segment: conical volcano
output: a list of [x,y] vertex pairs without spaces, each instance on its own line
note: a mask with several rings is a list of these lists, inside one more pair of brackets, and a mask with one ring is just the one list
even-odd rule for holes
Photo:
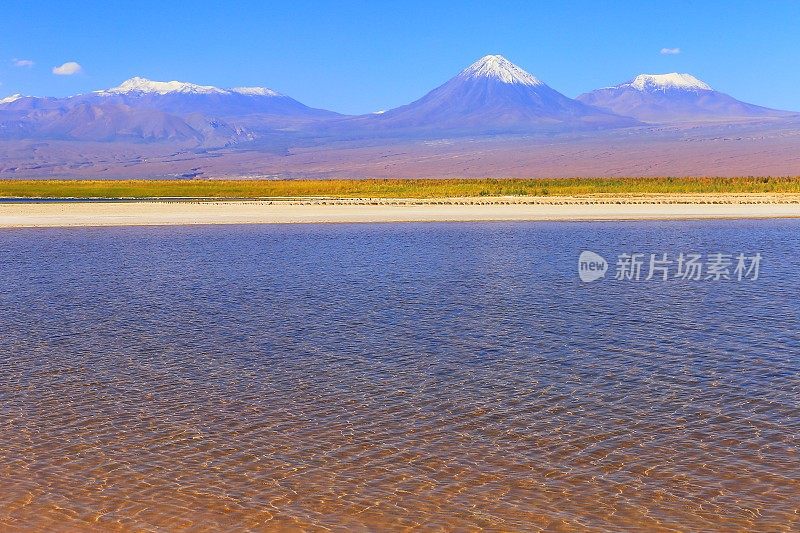
[[710,85],[689,74],[683,73],[671,73],[667,74],[640,74],[629,81],[615,86],[598,89],[577,97],[581,102],[621,115],[630,116],[642,121],[656,123],[679,122],[728,121],[738,119],[744,119],[791,116],[793,113],[763,107],[740,101],[726,94],[713,89]]
[[457,131],[465,133],[510,132],[532,132],[553,129],[576,129],[627,126],[636,124],[635,120],[598,109],[568,97],[551,88],[534,76],[499,55],[487,55],[475,62],[449,81],[408,105],[393,109],[375,117],[379,123],[392,128]]

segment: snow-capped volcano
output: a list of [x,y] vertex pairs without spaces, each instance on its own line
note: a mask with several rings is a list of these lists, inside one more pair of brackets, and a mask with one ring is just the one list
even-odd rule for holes
[[742,119],[758,117],[783,116],[791,114],[742,102],[726,94],[716,91],[708,84],[692,75],[683,73],[670,73],[668,74],[641,74],[622,84],[598,89],[581,95],[576,98],[587,104],[622,115],[653,123]]
[[464,80],[486,78],[495,79],[508,84],[516,84],[532,86],[538,86],[544,84],[534,76],[515,65],[500,55],[486,55],[462,71],[457,77]]
[[134,76],[115,87],[66,98],[37,98],[13,96],[0,100],[0,135],[35,138],[97,141],[172,142],[214,146],[228,145],[254,139],[262,133],[273,136],[275,131],[294,130],[302,125],[340,116],[336,113],[312,108],[266,87],[238,87],[229,89],[178,81],[156,81]]
[[374,117],[374,123],[387,128],[414,129],[432,132],[439,130],[468,134],[516,132],[533,132],[547,129],[612,127],[637,124],[634,120],[597,109],[567,97],[551,88],[534,76],[499,55],[486,55],[447,82],[416,101]]

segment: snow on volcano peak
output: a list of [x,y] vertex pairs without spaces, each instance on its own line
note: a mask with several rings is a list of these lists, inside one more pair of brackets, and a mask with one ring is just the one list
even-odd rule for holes
[[544,84],[534,76],[515,65],[500,55],[488,55],[483,57],[462,71],[458,76],[463,79],[493,78],[508,84],[516,84],[532,86],[538,86]]
[[212,86],[205,86],[184,82],[175,81],[163,82],[155,81],[140,77],[134,77],[125,81],[117,87],[102,91],[97,92],[101,94],[121,94],[144,93],[164,95],[173,93],[184,94],[224,94],[228,91]]
[[6,104],[14,102],[24,97],[24,96],[18,93],[6,97],[1,99],[0,100],[0,104]]
[[102,96],[115,95],[126,95],[147,94],[164,96],[172,94],[193,95],[226,95],[237,94],[249,96],[265,96],[274,97],[281,96],[280,93],[264,87],[238,87],[230,89],[225,89],[212,86],[197,85],[192,83],[176,81],[163,82],[155,81],[140,77],[132,77],[118,86],[110,89],[97,91],[95,93]]
[[621,87],[629,86],[640,91],[651,90],[665,90],[670,89],[693,90],[713,90],[708,84],[689,74],[683,73],[670,73],[666,74],[641,74],[637,76],[632,80],[620,86]]

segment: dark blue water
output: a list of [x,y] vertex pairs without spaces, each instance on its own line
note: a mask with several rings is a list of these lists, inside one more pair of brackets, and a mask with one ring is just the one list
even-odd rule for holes
[[[127,530],[402,529],[636,531],[739,530],[788,531],[800,528],[800,302],[800,221],[731,221],[727,222],[544,223],[317,225],[17,230],[0,231],[0,528],[38,531]],[[576,260],[582,250],[594,250],[614,264],[618,253],[762,253],[759,279],[740,281],[578,281]]]

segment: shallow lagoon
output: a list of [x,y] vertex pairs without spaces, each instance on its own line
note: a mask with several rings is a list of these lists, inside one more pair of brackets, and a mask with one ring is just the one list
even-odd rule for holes
[[[0,326],[3,353],[0,369],[0,527],[47,531],[268,528],[398,529],[412,526],[517,530],[543,528],[590,531],[719,529],[790,530],[798,526],[800,475],[797,436],[800,431],[800,221],[316,225],[19,230],[0,231]],[[611,261],[618,253],[759,252],[764,256],[758,281],[578,281],[576,260],[582,250],[594,250]]]

